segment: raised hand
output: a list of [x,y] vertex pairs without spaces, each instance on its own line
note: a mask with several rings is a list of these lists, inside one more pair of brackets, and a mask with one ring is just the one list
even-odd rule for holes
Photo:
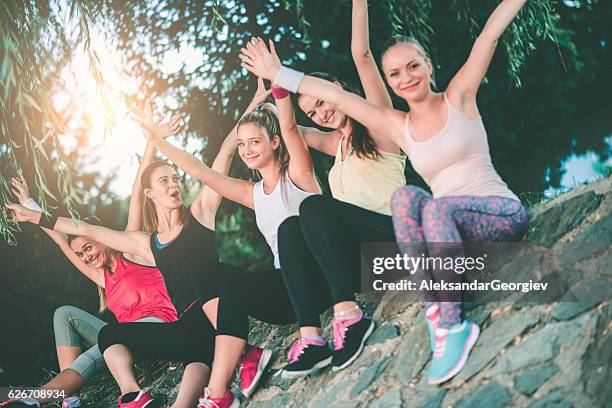
[[16,196],[20,204],[24,205],[30,197],[28,186],[22,174],[16,177],[12,177],[11,181],[13,194]]
[[155,121],[152,119],[152,115],[144,110],[137,107],[130,107],[130,117],[137,122],[143,128],[145,136],[147,139],[151,140],[158,137],[161,138],[166,138],[179,132],[182,128],[181,122],[182,118],[181,114],[177,115],[167,122],[163,123],[165,116],[162,116],[159,120]]
[[275,52],[273,43],[270,40],[270,46],[271,52],[261,38],[254,38],[246,44],[246,47],[241,49],[240,58],[242,62],[242,66],[255,75],[259,77],[273,81],[281,65],[280,61]]
[[257,80],[257,88],[252,100],[255,105],[258,105],[266,100],[271,94],[271,88],[266,90],[265,86],[264,81],[262,77],[258,77]]
[[41,212],[31,210],[19,204],[7,203],[5,206],[10,215],[10,219],[14,221],[21,222],[29,222],[33,223],[38,224],[40,218]]

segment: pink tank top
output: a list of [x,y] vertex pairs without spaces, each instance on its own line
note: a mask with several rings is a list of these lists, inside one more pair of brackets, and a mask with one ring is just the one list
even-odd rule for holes
[[473,118],[466,115],[451,105],[444,93],[448,115],[446,124],[439,132],[426,140],[419,142],[412,137],[410,130],[408,114],[406,118],[405,131],[406,145],[408,149],[407,153],[413,167],[429,186],[435,198],[450,196],[468,195],[475,196],[500,196],[519,201],[517,197],[502,180],[494,168],[491,160],[486,131],[481,117]]
[[105,286],[108,308],[116,317],[119,322],[132,322],[145,317],[156,317],[166,322],[178,321],[177,313],[169,297],[164,279],[157,268],[138,264],[128,260],[122,256],[118,256],[116,267],[114,272],[105,271]]

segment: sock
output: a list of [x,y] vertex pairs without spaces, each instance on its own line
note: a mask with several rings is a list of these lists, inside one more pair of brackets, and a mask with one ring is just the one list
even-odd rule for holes
[[122,403],[124,403],[131,402],[135,400],[139,394],[139,391],[135,391],[137,392],[131,392],[124,395],[121,398]]
[[31,398],[21,398],[19,401],[28,405],[34,406],[36,407],[40,407],[40,403],[35,399]]
[[326,342],[325,338],[321,336],[304,336],[303,339],[306,340],[307,344],[312,345],[321,346],[325,346]]
[[363,315],[363,311],[359,308],[358,311],[356,315],[352,316],[346,316],[335,318],[334,319],[334,320],[339,321],[343,321],[348,323],[347,326],[350,326],[358,322],[362,319]]

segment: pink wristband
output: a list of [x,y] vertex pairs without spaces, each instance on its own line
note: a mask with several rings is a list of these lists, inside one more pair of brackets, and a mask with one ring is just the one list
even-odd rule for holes
[[274,99],[282,99],[288,96],[289,95],[289,91],[281,87],[273,87],[271,88]]

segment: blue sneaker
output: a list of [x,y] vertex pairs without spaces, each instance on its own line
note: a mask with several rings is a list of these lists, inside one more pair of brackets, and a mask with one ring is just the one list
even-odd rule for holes
[[435,331],[439,325],[439,308],[436,304],[426,309],[425,313],[427,330],[428,328],[429,338],[430,349],[433,353],[435,344]]
[[475,344],[479,336],[480,330],[477,324],[465,320],[463,323],[455,325],[448,329],[442,328],[435,329],[435,342],[432,360],[429,368],[428,379],[428,384],[440,384],[446,382],[457,374],[464,366],[471,350]]

